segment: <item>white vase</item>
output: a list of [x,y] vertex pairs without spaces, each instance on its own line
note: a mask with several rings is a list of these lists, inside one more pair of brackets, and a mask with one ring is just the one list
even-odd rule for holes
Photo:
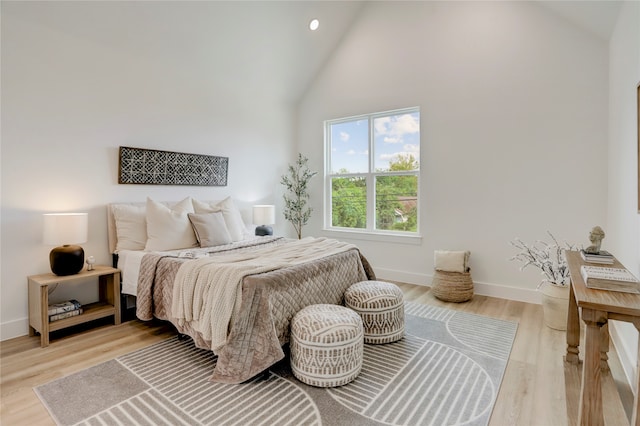
[[568,310],[569,288],[570,285],[562,286],[546,283],[542,285],[540,290],[542,294],[542,302],[545,324],[550,328],[563,331],[566,330]]

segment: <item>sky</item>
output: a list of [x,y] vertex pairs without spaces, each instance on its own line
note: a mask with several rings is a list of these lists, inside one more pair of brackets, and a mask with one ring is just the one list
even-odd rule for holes
[[[419,111],[408,113],[403,113],[372,118],[373,122],[374,146],[374,170],[388,170],[390,160],[397,159],[398,154],[411,154],[419,161],[420,133],[420,126]],[[344,168],[351,173],[368,173],[369,149],[368,145],[369,121],[366,117],[344,122],[335,123],[330,125],[331,149],[331,172],[335,173]]]

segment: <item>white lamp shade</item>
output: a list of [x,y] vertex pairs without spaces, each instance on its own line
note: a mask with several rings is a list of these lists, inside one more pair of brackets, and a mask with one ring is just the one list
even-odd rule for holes
[[88,213],[61,213],[59,214],[44,214],[43,240],[44,244],[49,245],[81,244],[86,242],[88,233]]
[[275,223],[275,205],[253,205],[253,223],[257,225],[270,225]]

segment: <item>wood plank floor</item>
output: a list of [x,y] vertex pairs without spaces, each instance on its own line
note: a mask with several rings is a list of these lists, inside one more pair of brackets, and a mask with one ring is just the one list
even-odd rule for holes
[[[471,301],[460,304],[445,303],[434,298],[427,287],[398,283],[408,300],[518,322],[518,330],[506,372],[490,422],[491,426],[518,425],[547,426],[576,425],[581,371],[575,366],[565,364],[562,358],[566,347],[565,333],[543,326],[542,306],[477,295]],[[175,334],[173,328],[165,322],[153,322],[145,323],[135,320],[117,326],[103,325],[71,335],[54,338],[48,348],[40,348],[39,337],[22,337],[0,342],[0,401],[0,424],[4,426],[23,425],[54,425],[48,413],[34,392],[33,387],[86,368],[165,339]],[[629,425],[622,401],[629,401],[632,393],[620,380],[622,373],[615,352],[609,352],[611,372],[603,374],[603,389],[606,425]],[[621,390],[622,400],[617,394]]]

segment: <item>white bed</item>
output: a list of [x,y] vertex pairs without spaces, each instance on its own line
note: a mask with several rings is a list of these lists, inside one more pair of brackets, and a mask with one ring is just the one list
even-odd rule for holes
[[122,272],[122,293],[136,296],[136,316],[143,320],[157,318],[170,321],[179,331],[192,337],[197,346],[213,350],[218,357],[212,380],[229,383],[240,383],[259,373],[284,357],[282,346],[289,341],[289,321],[302,307],[318,303],[342,304],[345,290],[354,282],[376,278],[371,267],[355,246],[335,240],[308,238],[301,240],[289,240],[279,237],[254,237],[244,223],[241,214],[230,198],[217,202],[203,202],[188,198],[176,203],[161,203],[148,199],[146,203],[121,203],[108,205],[109,246]]

